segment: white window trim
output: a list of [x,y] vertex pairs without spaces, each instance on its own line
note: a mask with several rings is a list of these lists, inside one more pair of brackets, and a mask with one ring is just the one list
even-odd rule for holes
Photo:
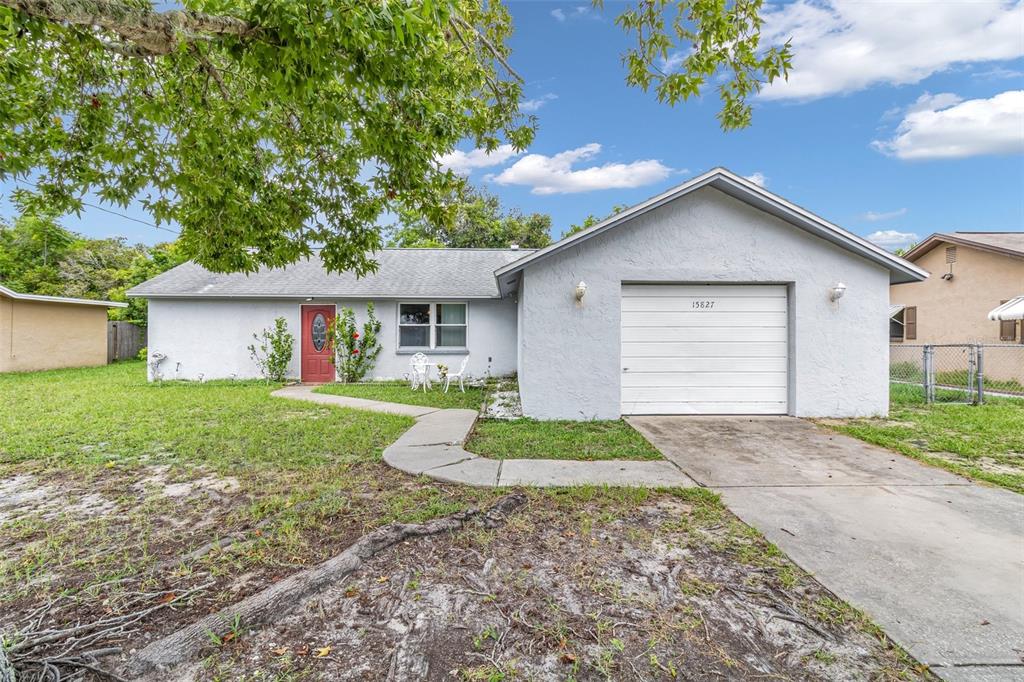
[[[470,306],[467,300],[399,300],[396,306],[396,350],[400,352],[420,352],[427,351],[445,353],[467,353],[470,343]],[[437,346],[436,332],[437,326],[463,326],[466,331],[466,342],[464,346]],[[449,324],[438,324],[437,319],[437,305],[465,305],[465,323],[461,325]],[[410,324],[401,324],[401,309],[402,305],[429,305],[429,321],[426,325]],[[421,327],[428,326],[429,346],[402,346],[401,341],[401,327]]]

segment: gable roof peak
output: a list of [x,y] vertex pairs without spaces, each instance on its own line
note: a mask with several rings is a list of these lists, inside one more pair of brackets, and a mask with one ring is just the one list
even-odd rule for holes
[[704,187],[710,186],[732,197],[885,267],[890,271],[890,283],[900,283],[924,280],[928,275],[925,270],[818,216],[722,166],[716,166],[710,170],[631,207],[553,244],[530,254],[496,270],[495,275],[499,280],[499,286],[504,294],[510,285],[509,276],[540,260],[624,223],[636,217]]

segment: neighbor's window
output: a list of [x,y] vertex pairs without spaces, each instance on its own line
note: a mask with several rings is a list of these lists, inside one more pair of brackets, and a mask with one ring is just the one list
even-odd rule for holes
[[[1017,322],[1016,320],[1003,320],[999,322],[1000,338],[1001,341],[1012,341],[1016,340]],[[1003,300],[1000,304],[1004,304],[1008,302],[1008,300]],[[1024,333],[1022,333],[1022,342],[1024,342]]]
[[467,344],[467,303],[401,303],[399,307],[399,349],[454,349],[465,348]]
[[904,309],[900,309],[899,311],[890,317],[890,342],[902,342],[904,339]]

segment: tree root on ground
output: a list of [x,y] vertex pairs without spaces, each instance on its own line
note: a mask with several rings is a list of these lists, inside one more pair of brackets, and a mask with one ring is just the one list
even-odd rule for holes
[[142,622],[156,611],[181,604],[215,584],[211,581],[183,591],[165,590],[150,592],[139,591],[126,593],[117,613],[86,623],[79,622],[66,626],[46,626],[59,608],[73,605],[78,597],[69,594],[62,595],[31,612],[14,632],[0,637],[0,682],[56,682],[79,679],[86,673],[115,680],[124,679],[100,664],[99,659],[122,652],[120,647],[110,646],[112,642],[123,641],[139,631]]
[[483,512],[473,509],[421,524],[389,524],[364,535],[341,553],[316,566],[286,578],[257,593],[149,644],[130,661],[122,674],[131,679],[156,671],[165,672],[194,658],[199,651],[213,640],[224,637],[240,625],[247,627],[260,624],[287,611],[312,594],[358,570],[365,561],[379,552],[405,540],[460,530],[469,520],[478,519],[487,529],[501,526],[509,514],[516,512],[526,504],[526,496],[521,493],[513,493],[500,498],[491,508]]

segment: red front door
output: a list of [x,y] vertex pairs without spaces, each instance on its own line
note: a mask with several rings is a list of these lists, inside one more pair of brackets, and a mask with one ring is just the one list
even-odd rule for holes
[[301,368],[301,380],[305,383],[321,383],[335,381],[335,369],[331,360],[332,350],[329,338],[329,329],[335,315],[335,306],[311,305],[302,305]]

